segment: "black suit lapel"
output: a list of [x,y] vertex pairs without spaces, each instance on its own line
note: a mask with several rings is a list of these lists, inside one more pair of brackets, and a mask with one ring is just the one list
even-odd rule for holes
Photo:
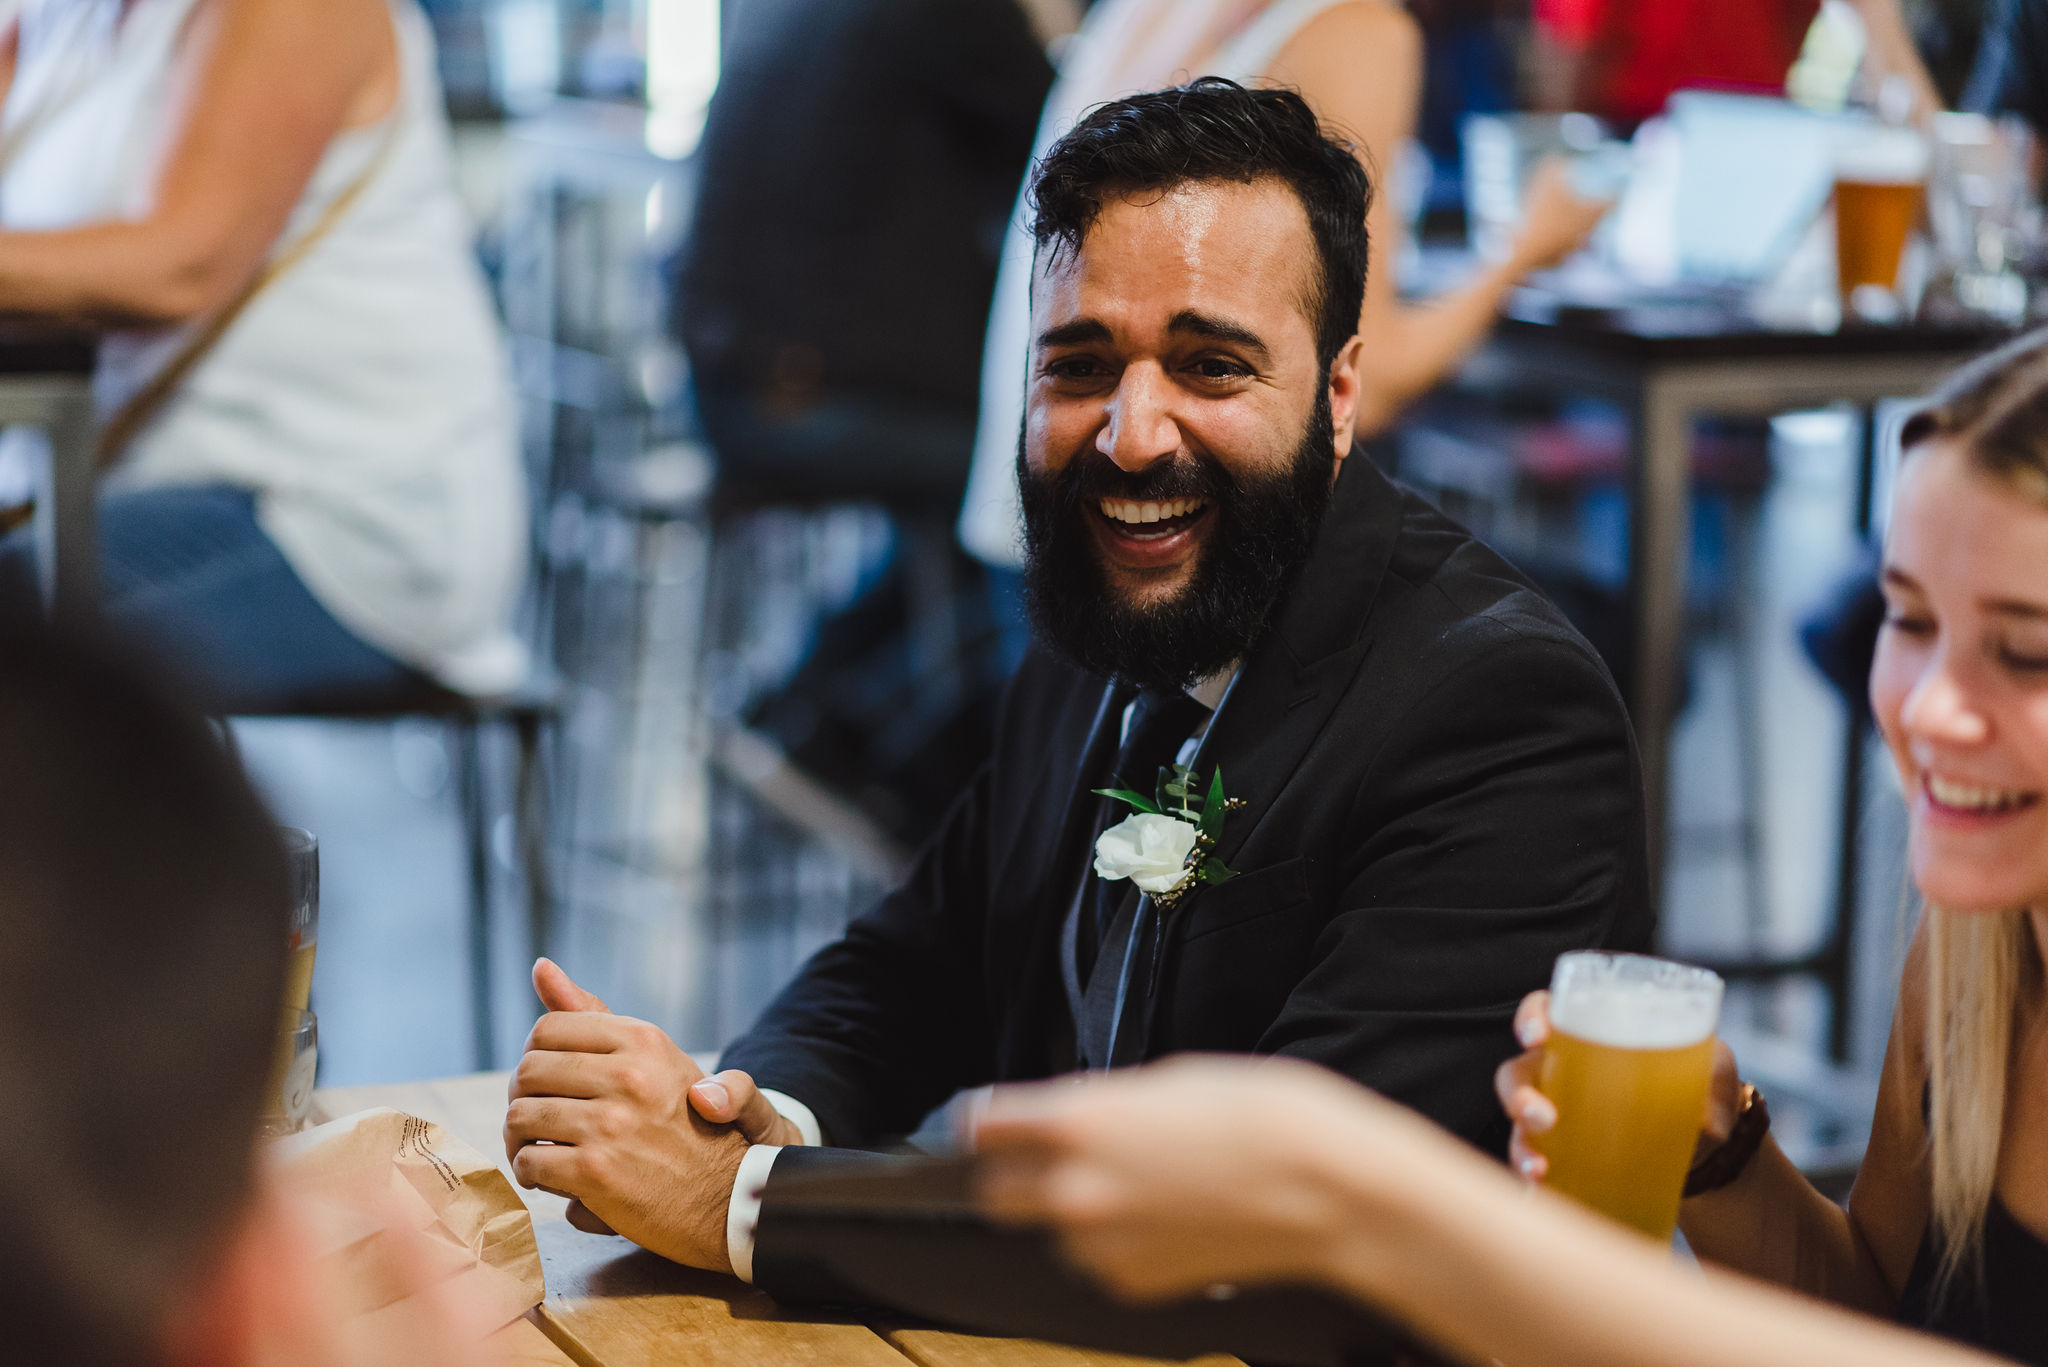
[[[1228,797],[1244,800],[1246,807],[1228,816],[1214,854],[1231,867],[1322,732],[1371,646],[1371,613],[1392,557],[1402,518],[1400,492],[1361,455],[1346,461],[1310,558],[1279,611],[1275,626],[1241,666],[1193,762],[1205,779],[1220,765]],[[1133,1027],[1140,1030],[1140,1057],[1153,1057],[1157,1031],[1158,973],[1202,911],[1202,893],[1197,889],[1159,925],[1142,1012]]]
[[[1282,607],[1276,625],[1244,663],[1197,754],[1196,765],[1205,776],[1220,764],[1228,795],[1247,804],[1227,819],[1215,853],[1230,865],[1320,735],[1370,647],[1370,617],[1399,532],[1402,505],[1398,490],[1361,455],[1346,460],[1311,557]],[[1191,911],[1200,901],[1197,893],[1183,908]]]
[[[1001,1045],[1002,1077],[1035,1076],[1060,1049],[1046,1044],[1051,1035],[1069,1039],[1071,1031],[1060,950],[1062,929],[1087,869],[1086,850],[1094,835],[1099,801],[1091,790],[1101,785],[1100,775],[1113,758],[1120,738],[1120,722],[1132,691],[1104,684],[1081,744],[1078,758],[1066,787],[1066,794],[1040,904],[1030,909],[1024,964],[1029,966],[1019,1010],[1009,1014],[1007,1037]],[[1048,746],[1057,746],[1057,737],[1046,737]]]

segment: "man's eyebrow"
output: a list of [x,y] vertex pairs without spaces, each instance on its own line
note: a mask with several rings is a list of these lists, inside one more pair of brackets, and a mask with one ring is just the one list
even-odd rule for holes
[[1917,581],[1904,571],[1892,565],[1885,565],[1882,571],[1882,581],[1886,584],[1919,593],[1921,588]]
[[1098,319],[1082,318],[1048,328],[1037,335],[1036,346],[1040,349],[1105,342],[1111,339],[1110,329]]
[[1169,332],[1190,334],[1233,345],[1255,353],[1262,358],[1270,355],[1269,349],[1260,336],[1243,325],[1195,310],[1183,309],[1169,320],[1168,327]]

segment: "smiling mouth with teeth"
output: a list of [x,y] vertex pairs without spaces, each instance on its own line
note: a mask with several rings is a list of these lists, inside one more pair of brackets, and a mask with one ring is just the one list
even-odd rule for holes
[[2040,793],[1975,786],[1926,774],[1923,785],[1926,795],[1935,806],[1955,812],[1981,816],[2002,815],[2037,805],[2040,799]]
[[1187,526],[1206,510],[1209,501],[1203,497],[1141,502],[1129,500],[1103,498],[1099,504],[1100,515],[1106,520],[1116,525],[1122,534],[1143,539],[1168,535]]

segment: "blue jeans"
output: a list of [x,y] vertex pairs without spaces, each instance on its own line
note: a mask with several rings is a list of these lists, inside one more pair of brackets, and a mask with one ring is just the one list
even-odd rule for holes
[[[105,494],[99,499],[100,616],[108,631],[166,667],[189,700],[216,714],[318,710],[368,704],[421,684],[421,675],[350,632],[317,601],[257,522],[253,494],[227,486],[194,486]],[[33,593],[36,581],[31,532],[25,529],[0,540],[0,593],[17,596]]]

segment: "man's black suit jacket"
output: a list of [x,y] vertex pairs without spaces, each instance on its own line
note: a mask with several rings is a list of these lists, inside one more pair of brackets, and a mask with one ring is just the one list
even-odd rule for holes
[[[1216,853],[1240,876],[1191,894],[1166,919],[1145,1055],[1206,1051],[1291,1055],[1325,1064],[1490,1149],[1506,1139],[1490,1076],[1514,1050],[1511,1015],[1523,994],[1545,985],[1557,954],[1586,947],[1644,948],[1649,934],[1644,818],[1632,733],[1613,682],[1592,649],[1522,575],[1464,530],[1357,458],[1346,461],[1309,561],[1208,729],[1196,766],[1221,766],[1230,795],[1247,803],[1229,816]],[[721,1061],[810,1106],[830,1144],[861,1147],[905,1134],[961,1088],[1042,1076],[1071,1064],[1071,1025],[1058,962],[1061,925],[1083,876],[1121,720],[1108,683],[1036,651],[1016,676],[1001,712],[993,755],[921,855],[910,878],[816,956]],[[775,1239],[776,1181],[830,1156],[796,1148],[780,1155],[766,1189],[755,1249],[756,1282],[777,1293],[779,1268],[802,1260]]]

